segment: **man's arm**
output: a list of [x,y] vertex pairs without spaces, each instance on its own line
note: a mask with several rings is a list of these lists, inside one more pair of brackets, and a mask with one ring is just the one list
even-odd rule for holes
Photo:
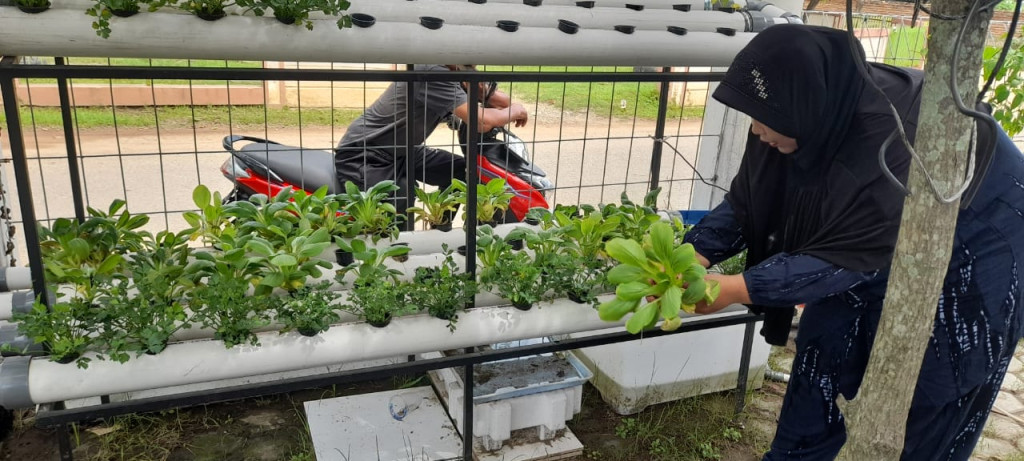
[[[478,132],[486,132],[496,127],[503,126],[515,122],[515,127],[520,127],[525,126],[528,120],[528,113],[522,105],[517,103],[513,103],[503,108],[479,108],[478,122]],[[467,123],[469,120],[469,104],[465,103],[453,109],[453,114]]]

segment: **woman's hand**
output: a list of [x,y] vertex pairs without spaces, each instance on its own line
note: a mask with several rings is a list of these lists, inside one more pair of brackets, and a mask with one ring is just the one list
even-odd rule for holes
[[695,312],[699,314],[709,314],[717,312],[729,305],[737,303],[744,304],[750,304],[751,300],[742,274],[734,275],[708,274],[704,279],[708,281],[718,281],[720,288],[720,292],[718,298],[710,305],[703,301],[696,304]]

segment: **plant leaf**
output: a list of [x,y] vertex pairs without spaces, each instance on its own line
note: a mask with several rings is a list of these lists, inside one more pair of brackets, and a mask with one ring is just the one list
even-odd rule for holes
[[612,268],[607,274],[607,278],[610,283],[618,285],[619,284],[644,281],[646,277],[647,272],[640,268],[635,266],[621,264]]
[[659,307],[659,299],[636,310],[633,316],[627,321],[626,326],[627,331],[634,334],[638,333],[652,325],[656,320]]
[[615,238],[606,243],[605,248],[606,252],[612,257],[622,263],[642,268],[646,267],[647,259],[643,249],[636,241],[619,238]]
[[706,288],[707,282],[702,279],[691,282],[682,295],[682,303],[689,304],[695,304],[704,299],[706,292]]
[[672,259],[674,239],[674,234],[671,228],[668,224],[661,222],[653,224],[650,230],[650,239],[653,250],[658,259],[664,262],[668,262]]
[[630,282],[618,285],[616,292],[617,298],[629,301],[636,301],[651,293],[652,288],[651,286],[643,282]]
[[297,259],[294,256],[286,254],[281,254],[274,257],[270,260],[270,263],[278,267],[293,266],[297,265],[298,263]]
[[600,305],[598,309],[599,317],[605,321],[617,321],[619,320],[628,313],[633,311],[639,303],[639,301],[629,301],[617,298],[615,298]]
[[669,286],[661,298],[661,314],[664,319],[672,319],[678,317],[682,302],[682,292],[680,288],[676,286]]

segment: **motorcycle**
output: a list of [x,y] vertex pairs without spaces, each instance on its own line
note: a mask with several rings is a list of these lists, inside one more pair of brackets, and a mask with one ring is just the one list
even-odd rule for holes
[[[254,194],[275,195],[286,187],[312,192],[327,184],[329,195],[345,191],[335,171],[334,152],[285,145],[266,139],[241,135],[231,135],[223,138],[223,148],[232,155],[220,167],[223,176],[234,183],[234,188],[224,199],[225,203],[247,199]],[[555,187],[543,170],[531,162],[526,143],[502,126],[481,134],[478,168],[480,182],[486,183],[496,178],[505,179],[507,191],[513,194],[509,208],[516,221],[522,221],[530,208],[549,207],[545,197],[547,192]],[[456,118],[448,124],[459,131],[464,154],[467,135],[465,126],[457,126]],[[250,142],[237,148],[236,144],[244,141]]]

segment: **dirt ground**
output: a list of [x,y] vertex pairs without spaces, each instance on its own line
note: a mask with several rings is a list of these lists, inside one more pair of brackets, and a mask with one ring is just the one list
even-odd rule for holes
[[[403,384],[400,380],[386,380],[332,389],[316,389],[295,393],[157,413],[122,417],[80,425],[72,434],[75,460],[260,461],[313,461],[312,446],[305,424],[303,401],[393,389]],[[585,446],[584,454],[575,460],[617,460],[652,461],[716,459],[727,461],[759,460],[774,430],[774,421],[784,393],[784,385],[766,381],[764,387],[751,393],[745,413],[732,424],[741,436],[737,441],[712,437],[715,456],[668,456],[651,448],[658,445],[653,440],[680,437],[689,432],[685,424],[721,424],[708,418],[730,413],[735,398],[728,392],[649,407],[639,414],[627,417],[616,414],[602,401],[598,392],[586,384],[582,412],[567,425]],[[59,459],[56,438],[53,431],[32,426],[31,416],[23,414],[13,435],[0,444],[0,461],[55,461]],[[637,420],[656,419],[663,423],[659,434],[633,433],[621,437],[623,422],[630,419]]]

